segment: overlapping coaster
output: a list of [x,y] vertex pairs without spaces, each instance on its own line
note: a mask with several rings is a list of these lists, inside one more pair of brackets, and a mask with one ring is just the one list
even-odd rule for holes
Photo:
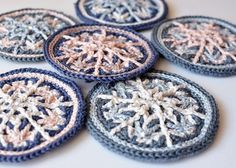
[[184,67],[185,68],[195,72],[207,75],[218,76],[228,76],[236,74],[236,26],[232,24],[222,20],[214,18],[201,16],[187,16],[168,20],[161,23],[155,27],[152,35],[153,41],[157,48],[163,55],[166,58],[171,61]]
[[5,13],[0,15],[0,56],[13,60],[24,61],[36,61],[43,60],[44,57],[43,52],[43,44],[46,39],[54,32],[64,27],[72,25],[76,23],[74,19],[60,12],[55,11],[46,9],[37,9],[25,8],[27,9],[22,9]]
[[155,51],[152,45],[146,38],[132,30],[131,29],[119,28],[111,26],[101,25],[80,24],[75,26],[68,27],[61,30],[56,33],[47,40],[44,48],[46,60],[62,73],[68,76],[92,81],[96,80],[102,82],[108,82],[118,80],[123,80],[137,76],[145,72],[156,63],[158,55]]
[[31,159],[41,155],[60,145],[76,134],[81,128],[84,123],[84,118],[85,114],[84,109],[84,101],[81,91],[75,83],[56,74],[48,71],[28,68],[29,69],[20,69],[11,71],[0,75],[0,161],[15,162],[19,162]]
[[198,85],[177,75],[161,71],[152,71],[139,78],[122,82],[103,84],[98,84],[93,88],[88,97],[88,110],[89,110],[87,127],[93,136],[106,147],[125,156],[136,159],[146,161],[164,161],[175,160],[194,155],[207,148],[214,138],[218,127],[218,113],[216,104],[214,98]]
[[167,16],[168,10],[167,5],[164,0],[78,0],[75,6],[77,14],[81,20],[87,23],[97,23],[111,25],[115,26],[128,27],[138,30],[142,30],[152,28],[154,24],[163,19]]

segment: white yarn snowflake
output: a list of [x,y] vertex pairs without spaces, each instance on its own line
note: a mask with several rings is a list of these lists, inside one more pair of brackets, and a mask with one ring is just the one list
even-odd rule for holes
[[166,36],[163,40],[166,44],[170,42],[170,48],[172,49],[181,56],[186,55],[190,56],[189,60],[195,64],[200,62],[218,64],[222,64],[226,63],[227,59],[230,58],[234,62],[236,62],[236,35],[229,30],[218,25],[213,23],[201,22],[188,22],[184,23],[178,22],[173,22],[173,26],[168,28]]
[[43,44],[44,42],[48,37],[50,35],[57,30],[61,28],[66,26],[66,24],[59,19],[58,19],[46,14],[25,14],[24,16],[12,17],[5,17],[3,21],[0,22],[0,49],[4,50],[5,49],[7,48],[11,53],[16,54],[25,54],[30,51],[32,52],[30,53],[38,53],[36,54],[42,53]]
[[34,141],[35,138],[39,133],[45,141],[51,138],[49,131],[54,131],[59,130],[61,126],[65,125],[66,121],[65,114],[61,109],[61,107],[71,107],[74,103],[70,101],[63,101],[64,97],[56,90],[47,85],[44,85],[44,79],[39,79],[35,82],[31,81],[32,80],[26,81],[15,81],[10,84],[4,84],[0,90],[0,135],[0,142],[2,146],[6,147],[11,144],[15,147],[19,147],[26,146],[27,142]]
[[173,146],[172,136],[183,137],[187,137],[196,133],[198,125],[197,124],[197,118],[203,120],[206,118],[205,114],[199,112],[199,106],[197,101],[185,90],[185,86],[171,82],[167,82],[160,79],[147,79],[143,80],[139,78],[132,80],[115,84],[115,86],[111,88],[111,93],[104,94],[104,92],[97,95],[96,101],[101,100],[107,101],[101,107],[103,112],[102,114],[107,122],[112,122],[113,126],[109,134],[114,135],[119,133],[126,128],[130,140],[135,137],[138,144],[151,144],[159,141],[161,137],[165,136],[166,145],[169,147]]
[[145,57],[141,50],[142,44],[141,42],[131,41],[127,37],[123,36],[117,36],[110,34],[103,28],[100,32],[96,31],[89,33],[90,32],[85,32],[81,34],[74,37],[66,35],[62,37],[66,40],[60,45],[59,49],[63,54],[55,58],[60,61],[65,61],[68,66],[73,70],[77,72],[81,72],[93,71],[90,73],[96,76],[101,75],[101,71],[105,72],[106,74],[119,73],[129,70],[132,64],[137,67],[142,66],[141,60]]
[[107,19],[111,21],[113,20],[119,23],[129,23],[138,22],[149,19],[153,16],[153,13],[158,13],[158,6],[153,4],[156,4],[155,0],[110,0],[106,1],[102,0],[87,0],[89,1],[85,2],[85,6],[88,7],[93,15],[97,15],[99,16],[99,20],[103,21],[103,20]]

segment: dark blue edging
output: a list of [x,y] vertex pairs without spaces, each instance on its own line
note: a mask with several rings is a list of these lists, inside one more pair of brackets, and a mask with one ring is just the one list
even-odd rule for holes
[[37,73],[44,74],[51,76],[63,82],[71,87],[75,93],[78,99],[79,103],[79,108],[77,113],[77,117],[74,125],[71,129],[62,136],[60,137],[55,141],[40,149],[33,152],[21,155],[17,155],[13,156],[9,155],[0,155],[0,162],[20,162],[30,160],[48,152],[57,147],[58,147],[67,141],[74,136],[83,128],[85,120],[86,113],[85,112],[85,104],[84,99],[82,93],[80,89],[77,85],[76,83],[53,72],[48,71],[40,69],[32,68],[24,68],[22,69],[18,69],[14,70],[1,74],[0,73],[0,78],[10,75],[27,72]]
[[[126,28],[122,28],[114,26],[105,25],[95,24],[77,24],[79,25],[70,26],[62,29],[58,31],[51,35],[45,43],[44,46],[44,50],[45,58],[52,66],[63,74],[70,77],[75,78],[83,79],[87,81],[110,82],[113,81],[119,81],[129,79],[137,76],[144,73],[154,66],[157,61],[159,54],[155,49],[151,42],[142,35],[131,29]],[[51,42],[54,38],[56,36],[65,30],[75,28],[80,26],[104,26],[111,27],[131,32],[136,35],[143,39],[143,40],[147,42],[150,47],[152,54],[153,52],[152,57],[149,62],[148,62],[141,68],[134,70],[131,74],[131,72],[124,73],[122,74],[118,74],[111,76],[108,75],[104,77],[98,77],[88,74],[82,74],[69,71],[65,70],[55,63],[56,62],[52,59],[48,50],[49,47]]]
[[[217,105],[213,96],[208,93],[207,91],[197,84],[187,79],[176,74],[171,73],[154,69],[154,70],[149,71],[151,72],[162,73],[176,77],[181,79],[187,82],[197,88],[207,96],[212,106],[213,110],[211,123],[208,128],[206,135],[202,140],[191,146],[174,150],[163,152],[145,152],[137,150],[121,145],[118,144],[112,140],[107,137],[96,128],[90,118],[89,115],[87,120],[86,125],[91,135],[102,144],[102,145],[110,150],[119,154],[135,160],[149,162],[164,162],[175,161],[186,158],[191,156],[196,155],[204,151],[212,144],[217,132],[219,125],[219,114]],[[88,111],[90,110],[90,101],[94,91],[102,84],[98,84],[94,86],[94,87],[89,93],[86,100],[87,101]]]

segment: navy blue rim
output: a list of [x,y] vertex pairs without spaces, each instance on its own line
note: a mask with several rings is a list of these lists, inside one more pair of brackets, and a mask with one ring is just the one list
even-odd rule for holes
[[77,113],[77,117],[74,125],[69,131],[55,141],[40,149],[33,152],[27,153],[28,154],[18,155],[13,156],[11,155],[0,155],[0,162],[21,162],[25,161],[30,160],[46,153],[57,147],[58,147],[70,139],[78,133],[84,126],[86,113],[85,112],[85,104],[84,99],[82,93],[80,89],[77,85],[76,83],[53,72],[48,71],[40,69],[32,68],[24,68],[22,69],[18,69],[14,70],[1,74],[0,73],[0,78],[11,75],[21,73],[27,72],[38,73],[51,76],[63,82],[71,87],[75,93],[77,98],[78,98],[79,104],[79,108]]
[[[209,100],[212,106],[213,110],[211,123],[208,128],[206,135],[202,140],[191,146],[174,150],[167,151],[163,152],[145,152],[137,150],[118,144],[104,135],[102,132],[95,127],[89,115],[87,120],[86,125],[91,135],[105,147],[114,152],[132,159],[140,161],[149,162],[164,162],[175,161],[196,155],[206,150],[212,144],[217,132],[219,125],[219,114],[217,105],[214,98],[207,91],[197,84],[187,79],[176,74],[170,73],[169,72],[152,69],[150,72],[155,73],[160,73],[173,76],[185,81],[200,90]],[[90,101],[92,97],[95,90],[103,84],[96,84],[92,90],[89,93],[86,99],[89,112],[90,110]]]
[[[5,56],[5,54],[1,54],[0,56],[5,59],[12,61],[21,62],[35,62],[44,61],[44,54],[42,53],[40,57],[26,57],[28,58],[22,57],[16,57],[18,56],[13,57],[6,54]],[[0,14],[0,17],[2,17],[2,16],[17,12],[27,11],[32,10],[42,10],[54,12],[65,16],[66,17],[70,19],[76,24],[78,24],[78,20],[77,20],[71,16],[64,13],[63,12],[49,9],[41,8],[23,8],[21,9],[15,10],[8,12],[7,12]]]
[[226,68],[219,68],[219,65],[218,68],[203,66],[196,65],[192,64],[190,64],[190,62],[186,60],[184,60],[178,57],[173,53],[165,49],[165,48],[160,42],[157,37],[157,33],[161,25],[166,23],[166,22],[184,19],[204,19],[215,20],[223,23],[224,24],[234,27],[236,31],[236,25],[233,24],[221,19],[211,17],[203,16],[183,16],[185,17],[180,17],[166,20],[161,22],[154,27],[152,34],[152,42],[155,47],[166,59],[175,64],[191,71],[197,73],[204,75],[212,76],[217,77],[227,77],[231,76],[236,75],[236,64],[234,67]]
[[[50,64],[56,69],[63,74],[70,77],[75,78],[83,79],[87,81],[93,81],[104,82],[119,81],[129,79],[137,76],[144,73],[155,65],[159,56],[151,42],[142,35],[135,31],[131,29],[126,28],[122,28],[114,26],[95,24],[79,24],[73,26],[67,27],[60,30],[51,35],[45,43],[44,46],[44,52],[46,61]],[[152,53],[152,57],[149,62],[148,62],[141,68],[139,68],[135,70],[132,71],[134,72],[129,72],[121,74],[117,74],[112,76],[106,75],[108,76],[99,77],[87,74],[82,74],[69,71],[65,70],[62,68],[52,59],[48,50],[52,40],[59,34],[66,30],[75,28],[82,26],[102,26],[111,27],[131,32],[136,35],[143,39],[148,44],[150,48]]]
[[[136,30],[140,31],[143,30],[151,29],[155,24],[164,19],[168,16],[168,13],[169,9],[167,3],[163,0],[159,0],[161,1],[162,1],[162,2],[164,6],[164,12],[162,16],[160,18],[148,23],[141,24],[132,26],[116,26],[119,27],[126,27]],[[80,20],[84,22],[84,23],[95,24],[102,24],[98,21],[96,21],[88,18],[84,16],[81,12],[79,8],[79,4],[80,0],[79,0],[74,4],[76,13]],[[104,25],[108,25],[110,24],[106,24]]]

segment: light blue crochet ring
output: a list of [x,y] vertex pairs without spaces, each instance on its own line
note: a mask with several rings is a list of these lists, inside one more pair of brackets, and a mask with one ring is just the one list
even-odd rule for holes
[[106,147],[118,153],[134,159],[146,161],[156,161],[160,162],[181,159],[198,153],[207,148],[214,138],[218,127],[218,110],[214,98],[198,85],[186,79],[174,74],[154,70],[138,78],[121,82],[106,84],[98,84],[93,88],[88,97],[88,118],[87,127],[93,136]]

